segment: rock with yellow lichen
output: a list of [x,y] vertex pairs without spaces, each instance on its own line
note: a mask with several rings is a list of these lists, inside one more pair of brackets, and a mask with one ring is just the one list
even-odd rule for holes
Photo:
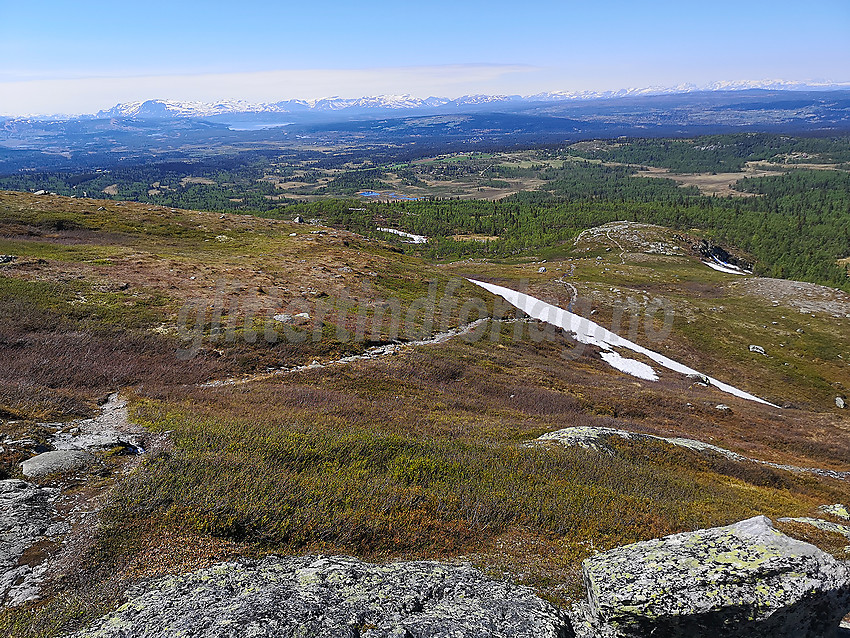
[[732,637],[823,638],[836,635],[841,619],[850,607],[850,571],[846,565],[811,545],[791,538],[774,529],[769,519],[759,516],[730,526],[685,533],[617,548],[585,560],[583,570],[589,599],[577,609],[574,626],[580,635],[610,638],[661,636],[668,638]]
[[506,638],[569,638],[572,634],[566,614],[535,595],[531,589],[492,579],[468,565],[420,561],[381,565],[363,562],[352,558],[307,556],[226,563],[181,576],[166,578],[130,592],[128,602],[74,638],[202,637],[305,638],[333,637],[344,638],[478,638],[482,636],[500,636]]

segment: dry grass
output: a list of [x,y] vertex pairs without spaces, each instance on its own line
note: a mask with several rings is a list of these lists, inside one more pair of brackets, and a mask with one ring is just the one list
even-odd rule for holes
[[645,170],[638,171],[634,176],[638,177],[661,178],[672,179],[684,187],[695,186],[703,195],[725,197],[731,196],[738,197],[750,197],[756,194],[743,192],[734,189],[734,184],[745,177],[754,178],[781,175],[781,171],[761,169],[748,165],[747,169],[741,172],[725,173],[675,173],[665,168],[649,167]]
[[[524,447],[521,443],[553,428],[589,424],[648,432],[664,422],[686,429],[714,416],[706,412],[683,419],[680,404],[665,397],[665,389],[626,390],[631,383],[603,372],[590,356],[565,365],[555,357],[566,342],[511,342],[506,331],[503,342],[456,345],[343,368],[309,371],[251,387],[185,390],[137,404],[137,417],[151,429],[172,431],[174,449],[149,461],[118,489],[109,511],[110,534],[133,534],[133,528],[146,520],[174,533],[209,534],[277,552],[296,553],[317,547],[375,558],[474,555],[481,562],[525,576],[555,598],[575,591],[578,562],[592,551],[669,533],[730,522],[762,512],[771,516],[796,515],[849,495],[846,485],[648,443],[619,443],[616,458],[578,449]],[[722,427],[743,427],[752,417],[735,416]],[[760,428],[786,427],[762,415]]]
[[[347,233],[310,234],[305,227],[277,222],[103,202],[53,198],[0,194],[0,236],[22,256],[0,272],[0,418],[57,418],[92,412],[95,398],[120,387],[130,396],[135,420],[157,433],[169,432],[170,445],[156,451],[113,489],[97,535],[42,603],[0,616],[0,633],[18,636],[51,636],[76,627],[117,603],[128,581],[195,568],[242,554],[340,552],[376,559],[469,557],[482,567],[512,576],[562,604],[581,594],[578,565],[591,551],[766,513],[771,517],[809,515],[821,504],[850,500],[847,484],[678,449],[662,443],[614,441],[614,457],[579,449],[524,444],[550,430],[585,425],[702,439],[761,459],[845,469],[850,459],[845,416],[811,409],[841,372],[826,355],[848,339],[831,317],[806,318],[806,336],[794,345],[796,369],[786,372],[783,359],[753,361],[747,347],[782,309],[763,309],[744,293],[730,291],[722,276],[683,258],[644,256],[641,262],[621,264],[619,254],[548,262],[542,275],[538,263],[469,263],[435,267]],[[380,359],[293,373],[239,386],[197,388],[197,381],[317,356],[331,357],[348,348],[328,328],[319,344],[207,342],[198,357],[179,364],[173,355],[179,343],[169,330],[182,300],[215,296],[209,280],[228,275],[239,284],[227,293],[270,311],[268,288],[286,288],[295,296],[320,300],[368,280],[374,285],[364,303],[395,295],[406,305],[427,293],[429,279],[443,288],[452,275],[485,277],[508,285],[527,277],[532,294],[566,307],[571,293],[558,279],[575,264],[574,281],[606,326],[614,317],[611,286],[635,295],[666,295],[678,310],[671,336],[653,348],[771,398],[782,392],[809,398],[798,409],[779,412],[693,385],[672,373],[656,383],[638,381],[606,367],[592,347],[578,353],[574,342],[535,323],[504,324],[473,344],[457,339]],[[835,538],[811,538],[836,552]],[[481,292],[462,286],[457,302]],[[719,401],[732,405],[731,414],[713,409]],[[709,314],[717,304],[731,309],[726,314]],[[16,425],[37,436],[30,420]],[[447,311],[448,323],[459,320],[456,309]],[[19,459],[2,459],[8,470]]]

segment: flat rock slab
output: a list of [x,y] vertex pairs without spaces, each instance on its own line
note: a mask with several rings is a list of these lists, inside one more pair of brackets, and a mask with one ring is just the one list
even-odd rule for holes
[[411,562],[382,565],[365,563],[352,558],[307,556],[226,563],[185,575],[162,579],[129,593],[129,602],[74,636],[78,638],[156,637],[199,636],[206,638],[242,637],[427,638],[478,638],[482,636],[525,638],[567,638],[573,635],[567,617],[553,606],[537,597],[531,589],[490,579],[469,565],[450,565],[433,562]]
[[46,540],[52,540],[66,531],[65,524],[55,522],[56,512],[53,501],[60,490],[51,488],[42,488],[22,480],[10,479],[0,481],[0,602],[4,605],[15,605],[38,597],[38,586],[42,573],[40,569],[20,560],[31,547]]
[[67,433],[61,433],[55,436],[52,443],[56,450],[79,450],[100,451],[111,450],[117,448],[137,449],[139,446],[137,438],[122,432],[108,430],[102,432],[74,435]]
[[32,478],[40,478],[56,472],[68,472],[88,466],[95,461],[95,457],[86,451],[77,450],[46,451],[27,460],[22,463],[22,471],[25,476]]
[[142,451],[142,432],[133,426],[129,420],[126,400],[121,398],[114,392],[102,406],[99,414],[94,418],[75,421],[72,428],[59,432],[53,437],[52,444],[55,450],[76,450],[99,451],[124,448],[135,453]]
[[611,637],[663,636],[667,638],[733,637],[822,638],[835,635],[841,620],[850,607],[847,567],[812,545],[788,537],[774,529],[769,519],[759,516],[730,526],[697,531],[629,545],[600,554],[584,561],[583,570],[588,592],[586,631],[588,636]]

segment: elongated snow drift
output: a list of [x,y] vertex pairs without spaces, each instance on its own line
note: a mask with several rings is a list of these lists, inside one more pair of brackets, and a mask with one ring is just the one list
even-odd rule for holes
[[[613,352],[613,348],[623,348],[643,355],[667,369],[684,374],[694,374],[704,376],[719,390],[739,397],[774,407],[779,407],[751,394],[701,373],[687,366],[621,337],[590,320],[528,295],[497,285],[469,279],[469,281],[502,298],[531,317],[545,322],[571,333],[578,342],[597,346],[609,353]],[[608,354],[602,358],[614,367],[628,373],[649,380],[653,380],[654,372],[651,367],[634,360]]]

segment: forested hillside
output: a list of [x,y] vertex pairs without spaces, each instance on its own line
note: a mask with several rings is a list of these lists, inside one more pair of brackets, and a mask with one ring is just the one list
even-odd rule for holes
[[[711,198],[672,186],[668,180],[640,180],[632,178],[601,178],[604,169],[600,167],[596,179],[554,181],[552,190],[522,193],[498,202],[469,201],[403,202],[353,206],[352,200],[292,205],[285,213],[321,218],[327,223],[368,234],[378,225],[387,225],[432,238],[424,249],[431,258],[472,255],[509,256],[528,250],[556,249],[586,228],[623,219],[683,229],[697,228],[707,230],[718,243],[731,244],[755,257],[757,275],[806,280],[850,290],[846,268],[836,262],[850,254],[850,175],[833,171],[794,171],[783,176],[743,180],[741,189],[763,196],[746,198]],[[488,242],[452,239],[458,235],[482,235],[492,237]],[[627,197],[619,194],[632,182],[647,182],[642,191],[636,184]],[[581,184],[588,184],[588,192],[580,193]],[[582,170],[585,177],[594,169]]]
[[[505,257],[528,251],[556,254],[565,250],[565,243],[586,227],[623,219],[707,232],[715,241],[750,254],[758,274],[809,281],[848,289],[846,263],[838,263],[850,255],[850,139],[846,137],[793,137],[785,135],[747,133],[682,139],[616,139],[516,150],[445,154],[414,159],[410,149],[343,148],[332,150],[253,151],[189,161],[117,166],[109,170],[82,172],[21,173],[0,177],[0,189],[43,190],[68,195],[94,195],[188,209],[240,212],[289,219],[299,215],[367,235],[380,226],[389,226],[431,238],[426,246],[417,248],[433,259],[482,255]],[[724,197],[699,189],[718,172],[725,184]]]

